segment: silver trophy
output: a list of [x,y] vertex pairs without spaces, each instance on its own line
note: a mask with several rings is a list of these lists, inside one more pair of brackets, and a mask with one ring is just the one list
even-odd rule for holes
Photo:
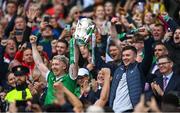
[[74,33],[74,38],[75,38],[78,45],[86,45],[88,42],[89,38],[91,38],[93,33],[94,33],[95,25],[91,19],[87,18],[83,18],[79,20],[78,21],[78,22],[76,26],[76,29]]

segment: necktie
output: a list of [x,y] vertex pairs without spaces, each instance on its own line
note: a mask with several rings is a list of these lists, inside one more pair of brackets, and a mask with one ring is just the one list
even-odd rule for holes
[[167,86],[167,82],[168,78],[166,77],[164,77],[163,80],[163,88],[164,92]]

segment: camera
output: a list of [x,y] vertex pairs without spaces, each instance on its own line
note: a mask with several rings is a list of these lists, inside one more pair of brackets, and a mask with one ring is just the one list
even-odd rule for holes
[[44,16],[44,22],[45,22],[49,23],[50,19],[50,16],[46,16],[48,15]]

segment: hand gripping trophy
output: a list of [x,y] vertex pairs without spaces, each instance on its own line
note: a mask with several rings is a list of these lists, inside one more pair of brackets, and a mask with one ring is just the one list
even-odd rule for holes
[[[74,55],[75,51],[73,49],[76,44],[79,46],[86,46],[91,39],[92,53],[92,59],[94,59],[94,49],[93,49],[95,46],[95,35],[94,33],[95,29],[95,25],[91,19],[89,18],[82,18],[80,19],[79,19],[77,24],[76,27],[75,32],[74,32],[72,40],[70,42],[70,60],[72,59],[76,59],[72,56],[76,56]],[[94,60],[91,61],[94,62]]]
[[92,20],[88,18],[83,18],[79,20],[78,21],[78,22],[76,26],[76,31],[75,29],[74,37],[76,40],[78,45],[86,45],[88,43],[89,39],[90,38],[91,38],[94,32],[95,26]]

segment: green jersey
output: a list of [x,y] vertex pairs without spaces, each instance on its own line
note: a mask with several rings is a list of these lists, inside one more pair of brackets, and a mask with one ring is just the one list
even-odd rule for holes
[[52,104],[54,101],[55,97],[54,93],[55,95],[55,90],[53,86],[54,84],[54,83],[58,82],[62,82],[62,83],[67,89],[73,93],[76,86],[76,81],[71,79],[69,74],[65,74],[59,78],[56,77],[53,72],[48,72],[46,78],[48,85],[47,94],[45,99],[45,103],[46,105],[48,104]]

